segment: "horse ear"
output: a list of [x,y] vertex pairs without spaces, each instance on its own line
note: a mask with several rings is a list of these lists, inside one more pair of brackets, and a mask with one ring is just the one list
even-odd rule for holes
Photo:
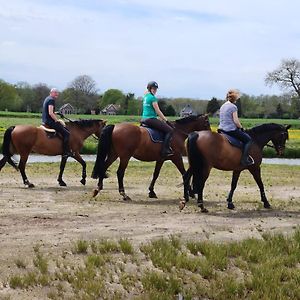
[[103,120],[103,125],[106,125],[107,121],[108,120]]
[[287,131],[290,127],[291,129],[291,125],[287,125],[286,128]]

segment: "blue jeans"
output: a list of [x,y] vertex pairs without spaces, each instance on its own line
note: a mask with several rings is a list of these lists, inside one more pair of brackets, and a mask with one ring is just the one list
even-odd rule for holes
[[251,141],[252,141],[252,138],[245,132],[240,129],[235,129],[237,130],[229,131],[223,131],[227,134],[231,136],[236,138],[245,144],[246,144]]

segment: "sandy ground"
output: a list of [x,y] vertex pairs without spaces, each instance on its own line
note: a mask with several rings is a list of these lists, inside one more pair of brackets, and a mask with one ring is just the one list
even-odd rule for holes
[[208,214],[201,214],[193,199],[183,211],[179,212],[178,203],[181,196],[180,178],[173,166],[168,166],[164,169],[156,187],[159,200],[147,199],[147,189],[151,176],[149,164],[146,169],[136,163],[136,167],[129,168],[125,181],[127,192],[133,199],[129,202],[122,201],[117,191],[117,181],[113,170],[110,178],[105,181],[105,188],[95,200],[91,196],[96,181],[89,179],[86,186],[80,185],[79,168],[66,173],[65,179],[68,184],[66,188],[58,187],[56,180],[57,164],[40,167],[30,164],[28,173],[31,180],[36,186],[33,190],[22,186],[20,175],[9,167],[5,167],[0,174],[0,275],[0,300],[1,290],[5,289],[5,281],[14,267],[16,258],[32,254],[34,245],[41,245],[51,253],[67,249],[77,240],[107,238],[117,239],[126,237],[136,245],[156,237],[167,237],[172,234],[179,235],[183,238],[204,239],[220,241],[237,240],[249,237],[261,238],[261,234],[266,231],[289,233],[300,224],[300,185],[298,181],[300,173],[300,167],[292,171],[292,182],[283,186],[276,184],[282,171],[277,167],[276,172],[270,167],[265,173],[265,178],[273,174],[276,178],[272,184],[268,177],[265,181],[267,195],[273,207],[272,211],[263,209],[260,203],[258,189],[249,174],[243,177],[235,195],[236,211],[229,211],[226,207],[226,197],[230,183],[230,173],[226,173],[226,177],[223,181],[224,172],[215,172],[209,180],[205,192],[207,200],[205,205],[209,210]]

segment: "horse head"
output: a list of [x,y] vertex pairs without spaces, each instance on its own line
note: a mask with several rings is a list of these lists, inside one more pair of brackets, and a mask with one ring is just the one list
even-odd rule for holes
[[193,115],[179,119],[177,119],[174,123],[175,128],[180,128],[180,129],[185,131],[188,133],[195,131],[207,130],[211,130],[209,119],[207,114],[201,114],[199,115]]
[[288,135],[288,130],[291,126],[292,125],[283,126],[279,125],[278,130],[275,130],[273,135],[271,138],[271,140],[277,153],[277,155],[282,156],[284,152],[285,148],[286,140],[288,140],[289,136]]

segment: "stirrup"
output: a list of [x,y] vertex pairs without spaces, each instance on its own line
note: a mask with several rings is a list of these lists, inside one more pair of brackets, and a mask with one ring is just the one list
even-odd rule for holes
[[241,164],[244,166],[249,166],[254,164],[255,162],[252,156],[250,155],[248,155],[245,160],[241,161]]

